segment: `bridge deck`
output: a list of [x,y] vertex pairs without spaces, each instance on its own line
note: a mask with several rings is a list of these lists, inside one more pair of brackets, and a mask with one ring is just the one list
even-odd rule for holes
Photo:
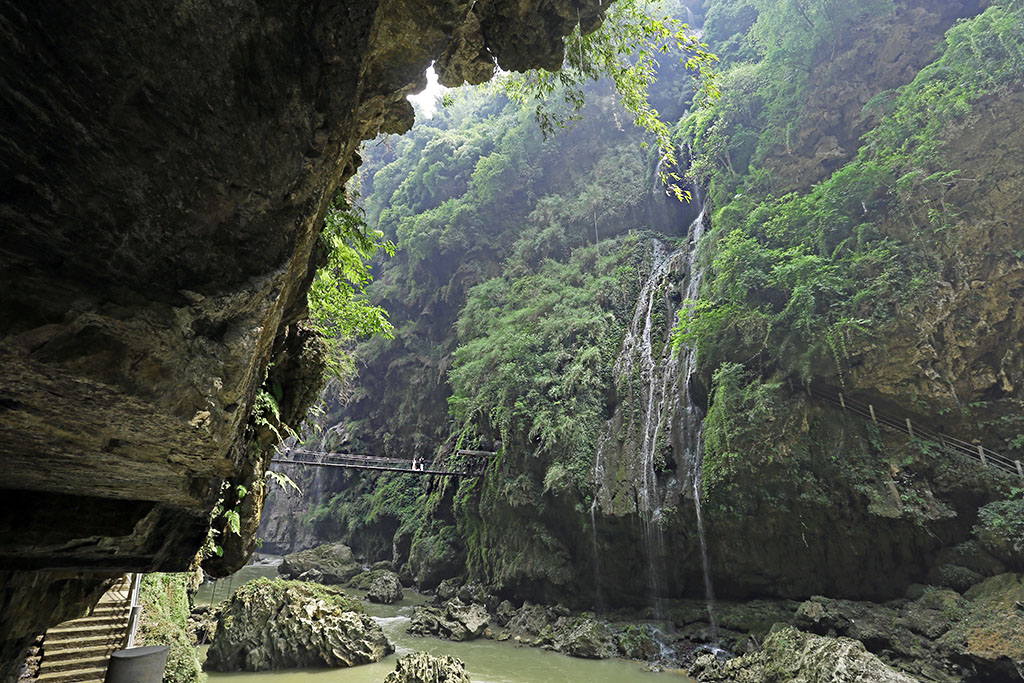
[[486,457],[495,454],[487,451],[459,450],[455,454],[464,457],[459,461],[433,461],[383,457],[361,454],[334,453],[297,448],[287,448],[270,461],[275,464],[341,468],[413,473],[411,474],[469,477],[478,477],[482,475],[487,464]]

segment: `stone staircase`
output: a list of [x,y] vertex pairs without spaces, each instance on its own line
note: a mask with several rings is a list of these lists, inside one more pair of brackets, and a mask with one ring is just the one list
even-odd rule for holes
[[128,574],[103,595],[98,603],[88,616],[60,623],[46,632],[42,646],[42,658],[37,679],[40,683],[102,683],[105,678],[110,656],[116,650],[129,646],[131,638],[133,605],[137,603],[137,582],[132,574]]

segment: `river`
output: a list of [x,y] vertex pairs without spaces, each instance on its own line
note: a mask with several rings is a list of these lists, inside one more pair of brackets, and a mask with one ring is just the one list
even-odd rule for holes
[[[397,605],[380,605],[364,602],[366,612],[376,620],[396,647],[396,653],[377,663],[350,668],[311,670],[290,670],[255,673],[209,673],[209,682],[238,683],[380,683],[388,672],[394,669],[396,656],[416,651],[425,651],[436,655],[449,654],[464,661],[472,683],[690,683],[694,680],[676,672],[653,673],[645,670],[640,663],[620,660],[585,660],[508,642],[480,639],[469,642],[454,642],[435,638],[410,635],[406,631],[414,606],[428,602],[429,597],[405,589],[405,598]],[[208,604],[213,593],[218,601],[228,595],[229,584],[232,590],[246,581],[262,576],[276,577],[276,567],[268,565],[249,565],[229,579],[222,580],[215,585],[203,584],[196,596],[196,604]],[[362,596],[362,590],[345,589],[349,594]]]

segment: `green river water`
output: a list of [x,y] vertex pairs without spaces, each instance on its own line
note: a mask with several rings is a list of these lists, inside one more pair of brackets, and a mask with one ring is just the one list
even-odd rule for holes
[[[378,605],[365,602],[366,612],[376,620],[396,647],[396,653],[377,663],[345,669],[295,670],[254,673],[209,673],[210,683],[378,683],[395,667],[396,656],[415,651],[424,651],[437,655],[448,654],[464,660],[472,683],[691,683],[693,679],[674,672],[654,673],[645,671],[640,663],[616,660],[584,660],[512,643],[481,639],[469,642],[453,642],[435,638],[410,635],[406,631],[414,605],[425,603],[429,598],[406,589],[404,599],[396,605]],[[219,601],[229,595],[229,590],[260,576],[276,577],[276,566],[257,565],[246,567],[229,579],[202,586],[196,596],[196,604],[208,604],[212,595]],[[346,589],[350,594],[361,595],[362,591]]]

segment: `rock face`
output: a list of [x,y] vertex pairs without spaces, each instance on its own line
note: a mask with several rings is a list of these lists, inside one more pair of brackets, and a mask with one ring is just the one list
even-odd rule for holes
[[1024,577],[1017,574],[1002,574],[978,583],[962,595],[955,590],[920,586],[916,599],[879,604],[816,597],[803,603],[796,612],[795,626],[817,634],[855,638],[880,655],[889,663],[926,680],[953,683],[964,681],[1018,681],[1024,679],[1019,667],[1024,660],[1024,629],[1018,604],[1024,604]]
[[332,543],[285,556],[277,571],[285,578],[308,580],[328,584],[343,584],[362,571],[361,565],[356,561],[350,548],[342,543]]
[[730,683],[831,683],[841,681],[845,683],[916,683],[916,679],[894,671],[864,649],[860,642],[846,638],[831,638],[811,635],[788,627],[771,634],[760,651],[722,663],[718,662],[713,655],[705,655],[699,658],[690,672],[701,682]]
[[375,621],[360,612],[359,603],[338,590],[299,582],[260,579],[246,584],[237,591],[220,615],[216,633],[206,660],[206,669],[216,671],[260,671],[285,668],[321,667],[346,667],[378,661],[395,650]]
[[490,620],[486,607],[475,603],[467,605],[457,598],[447,602],[443,607],[433,607],[423,606],[415,608],[408,631],[418,635],[435,635],[439,637],[457,641],[472,640],[482,635]]
[[[497,62],[507,70],[560,64],[563,37],[578,23],[591,30],[601,20],[602,3],[489,0],[408,5],[400,1],[314,6],[285,2],[184,5],[162,0],[96,8],[61,0],[51,4],[0,7],[0,207],[5,231],[0,253],[0,457],[4,461],[5,489],[0,515],[19,518],[19,531],[0,540],[0,564],[9,569],[184,570],[208,534],[209,516],[225,481],[250,491],[239,508],[245,533],[226,542],[224,557],[207,568],[223,574],[245,561],[259,516],[269,451],[252,447],[246,431],[264,446],[275,437],[251,430],[250,412],[265,380],[282,387],[281,420],[295,424],[315,397],[322,351],[299,324],[306,312],[305,293],[321,257],[316,247],[322,218],[336,188],[359,163],[355,150],[363,138],[408,129],[413,113],[403,95],[424,84],[424,69],[435,58],[443,83],[486,80]],[[0,625],[5,677],[22,647],[58,615],[40,611],[28,619],[6,611]],[[9,576],[4,586],[32,584]]]
[[372,602],[377,603],[390,604],[399,601],[403,598],[403,593],[401,583],[397,574],[391,571],[383,570],[378,570],[377,575],[372,581],[368,589],[367,599]]
[[384,683],[471,683],[466,671],[464,662],[452,656],[435,656],[422,652],[416,652],[399,658],[395,670],[385,677]]

